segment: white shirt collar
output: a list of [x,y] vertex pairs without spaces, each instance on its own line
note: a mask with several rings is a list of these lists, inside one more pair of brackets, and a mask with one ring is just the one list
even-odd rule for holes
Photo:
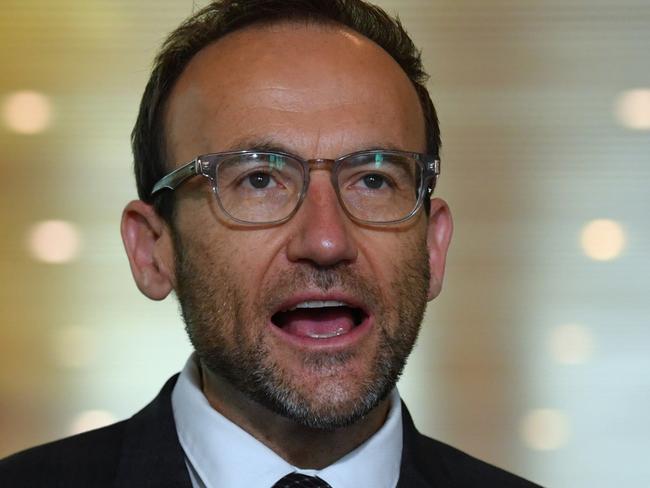
[[194,354],[188,360],[178,379],[172,394],[172,408],[181,446],[184,451],[194,487],[265,488],[270,487],[283,476],[295,471],[310,475],[317,475],[326,481],[334,488],[357,488],[361,486],[370,486],[378,488],[394,488],[398,480],[402,449],[402,429],[401,402],[396,388],[391,394],[389,414],[381,429],[360,446],[323,470],[302,470],[291,465],[263,444],[212,408],[201,391],[199,373]]

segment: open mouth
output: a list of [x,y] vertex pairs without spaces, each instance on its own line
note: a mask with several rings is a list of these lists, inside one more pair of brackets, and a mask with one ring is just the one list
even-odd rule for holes
[[286,332],[293,335],[315,339],[326,339],[343,335],[348,333],[361,324],[367,316],[366,312],[362,309],[341,301],[329,300],[322,301],[318,300],[311,300],[298,303],[285,310],[279,311],[272,316],[271,321],[274,325]]

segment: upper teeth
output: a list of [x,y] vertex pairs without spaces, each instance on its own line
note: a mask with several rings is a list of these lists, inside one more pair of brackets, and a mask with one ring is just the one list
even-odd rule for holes
[[309,301],[300,302],[288,310],[291,311],[298,309],[305,308],[313,308],[330,307],[347,306],[347,304],[343,302],[339,301],[329,300],[322,301],[318,300],[313,300]]

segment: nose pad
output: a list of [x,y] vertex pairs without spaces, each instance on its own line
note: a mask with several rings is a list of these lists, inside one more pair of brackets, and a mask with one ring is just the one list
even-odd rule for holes
[[353,233],[353,225],[340,203],[328,171],[313,171],[310,176],[310,182],[307,192],[300,208],[294,217],[296,230],[288,246],[288,258],[292,261],[309,261],[319,266],[332,266],[342,262],[350,262],[356,259],[358,250]]

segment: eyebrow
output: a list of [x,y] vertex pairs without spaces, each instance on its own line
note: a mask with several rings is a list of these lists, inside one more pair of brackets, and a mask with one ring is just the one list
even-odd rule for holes
[[[284,144],[271,138],[246,137],[238,140],[228,148],[228,151],[234,151],[247,150],[263,152],[281,152],[289,154],[298,155],[295,150]],[[397,151],[408,151],[401,147],[390,143],[374,143],[351,152],[365,150],[371,151],[374,150]],[[304,158],[308,160],[313,158]]]

